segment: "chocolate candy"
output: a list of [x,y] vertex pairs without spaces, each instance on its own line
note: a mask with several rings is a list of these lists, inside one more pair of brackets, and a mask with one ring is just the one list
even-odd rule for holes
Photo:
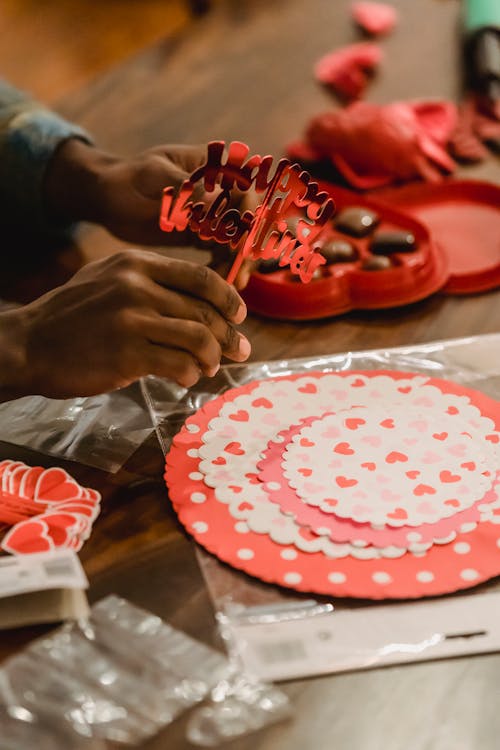
[[295,215],[287,218],[285,221],[288,231],[294,236],[296,236],[296,231],[298,223],[301,217],[297,215]]
[[415,251],[417,248],[416,238],[412,232],[403,230],[378,231],[373,237],[370,244],[370,249],[372,253],[379,255],[389,255],[395,253],[402,253]]
[[[295,237],[297,236],[297,227],[300,220],[305,224],[310,224],[312,228],[312,223],[303,216],[298,215],[294,215],[287,218],[285,222],[287,226],[287,230]],[[310,233],[310,229],[306,226],[302,228],[302,233],[303,237],[307,237]]]
[[379,216],[374,212],[368,209],[361,207],[351,207],[341,210],[334,221],[335,225],[338,230],[355,237],[363,237],[370,233],[379,223]]
[[363,270],[370,271],[377,271],[389,269],[392,265],[390,258],[386,256],[379,255],[369,257],[363,261],[362,266]]
[[279,259],[273,258],[268,258],[270,259],[261,260],[258,265],[257,269],[259,273],[266,274],[272,273],[280,269],[279,263]]
[[[318,267],[314,271],[311,278],[311,281],[315,281],[323,278],[322,268]],[[293,274],[290,280],[296,282],[301,282],[300,276]]]
[[340,239],[332,239],[319,246],[319,251],[329,264],[340,262],[352,262],[358,259],[358,252],[352,244],[346,240]]

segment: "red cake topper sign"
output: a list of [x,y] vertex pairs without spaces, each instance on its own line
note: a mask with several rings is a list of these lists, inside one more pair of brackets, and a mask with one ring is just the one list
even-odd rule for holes
[[[333,201],[298,164],[292,164],[286,159],[280,160],[271,175],[273,157],[255,155],[248,158],[249,149],[247,145],[237,142],[230,143],[225,156],[225,142],[219,141],[209,143],[206,163],[198,168],[177,192],[171,187],[164,188],[160,217],[160,228],[167,232],[189,228],[202,239],[228,245],[238,253],[227,279],[232,284],[244,259],[279,259],[279,266],[286,266],[304,282],[310,281],[315,270],[326,261],[315,249],[314,242],[334,212]],[[242,213],[231,205],[231,190],[248,191],[252,186],[257,193],[265,193],[262,202],[254,212],[247,210]],[[210,193],[219,188],[211,205],[193,201],[195,186],[202,179],[205,192]],[[304,218],[299,219],[294,236],[287,227],[286,219],[294,209],[302,209]]]

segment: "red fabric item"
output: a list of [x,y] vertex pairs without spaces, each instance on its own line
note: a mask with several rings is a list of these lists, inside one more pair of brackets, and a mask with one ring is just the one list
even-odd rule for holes
[[314,68],[315,76],[320,82],[334,90],[337,95],[345,101],[351,101],[361,97],[371,77],[382,61],[383,53],[379,46],[371,42],[361,42],[343,47],[327,54],[318,60]]
[[444,172],[448,173],[454,171],[456,165],[446,151],[446,145],[456,125],[457,119],[456,107],[451,103],[443,101],[419,101],[415,102],[398,102],[383,106],[362,102],[356,102],[343,109],[322,113],[311,120],[306,132],[305,144],[295,144],[289,148],[289,155],[300,159],[300,154],[309,156],[311,161],[329,160],[351,185],[359,189],[371,189],[397,182],[420,178],[430,181],[438,181]]
[[500,106],[483,100],[476,96],[470,96],[460,107],[457,126],[451,138],[450,150],[457,160],[467,162],[479,162],[488,157],[489,152],[484,144],[492,141],[500,142]]
[[393,30],[397,23],[398,18],[396,9],[393,7],[384,3],[372,2],[356,2],[352,4],[351,10],[352,16],[355,21],[366,33],[374,35],[387,34]]

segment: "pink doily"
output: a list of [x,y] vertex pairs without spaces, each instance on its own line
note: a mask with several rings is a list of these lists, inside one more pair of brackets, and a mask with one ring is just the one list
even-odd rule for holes
[[[300,432],[302,425],[295,425],[289,430],[282,431],[279,435],[280,442],[271,441],[265,453],[265,457],[258,465],[260,481],[264,482],[270,500],[278,504],[284,513],[291,514],[297,523],[311,528],[313,532],[319,535],[327,534],[336,542],[358,541],[378,547],[394,546],[407,548],[418,551],[420,545],[427,543],[448,542],[453,540],[462,527],[467,528],[471,523],[474,527],[481,517],[479,507],[484,504],[494,503],[498,501],[498,493],[492,488],[484,496],[469,508],[432,524],[424,523],[416,527],[402,525],[397,528],[387,525],[375,527],[368,523],[360,523],[348,518],[338,518],[334,512],[326,513],[319,508],[305,503],[284,479],[281,468],[282,455],[289,441]],[[376,466],[373,461],[365,461],[366,471],[374,471]],[[312,422],[314,418],[304,420],[305,424]]]

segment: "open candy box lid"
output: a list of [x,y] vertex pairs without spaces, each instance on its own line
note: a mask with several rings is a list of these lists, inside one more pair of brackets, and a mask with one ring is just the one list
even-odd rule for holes
[[433,184],[421,183],[379,193],[378,199],[405,212],[425,224],[434,240],[446,254],[449,264],[449,277],[442,291],[455,294],[465,294],[490,290],[500,286],[500,188],[490,183],[464,180]]
[[[285,268],[266,273],[260,269],[253,273],[244,295],[249,309],[255,313],[277,318],[297,320],[317,319],[337,315],[353,309],[371,309],[395,307],[421,300],[439,290],[449,293],[462,294],[486,291],[500,285],[500,188],[488,183],[472,181],[448,181],[438,184],[419,183],[377,192],[368,197],[329,183],[321,182],[321,187],[329,193],[335,202],[337,210],[330,227],[321,238],[326,244],[332,239],[344,239],[354,247],[353,258],[323,266],[310,284],[299,284]],[[371,243],[378,232],[410,232],[415,238],[415,248],[410,252],[387,251],[388,268],[370,268],[370,259],[381,257],[371,253]],[[346,234],[336,223],[343,210],[352,207],[361,207],[378,214],[378,225],[370,232],[361,237]]]

